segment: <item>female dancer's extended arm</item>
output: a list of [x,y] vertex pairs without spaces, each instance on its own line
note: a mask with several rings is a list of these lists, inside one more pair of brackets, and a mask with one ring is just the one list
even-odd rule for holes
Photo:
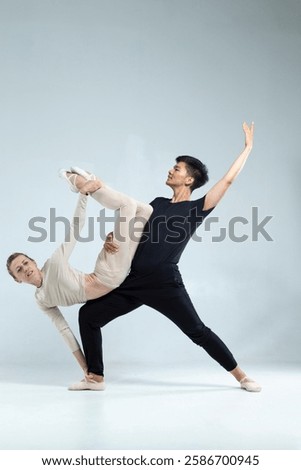
[[[67,263],[70,256],[74,248],[85,222],[87,199],[87,195],[80,194],[78,200],[74,214],[65,237],[65,241],[54,252],[50,259],[50,266],[52,261],[54,264]],[[71,350],[74,356],[82,369],[86,371],[87,366],[86,361],[79,344],[77,340],[61,312],[57,306],[51,307],[47,307],[38,301],[38,304],[42,311],[48,315],[56,327]],[[55,282],[59,282],[59,280],[55,278]]]
[[61,244],[53,254],[52,256],[58,255],[62,256],[66,259],[69,258],[79,238],[80,233],[84,225],[86,217],[86,211],[88,195],[79,194],[78,200],[73,217],[70,224],[65,237],[65,242]]

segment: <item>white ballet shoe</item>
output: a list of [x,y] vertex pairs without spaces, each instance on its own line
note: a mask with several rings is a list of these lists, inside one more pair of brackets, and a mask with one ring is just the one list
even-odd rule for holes
[[241,388],[244,389],[249,392],[260,392],[262,387],[254,380],[246,376],[240,382]]
[[96,176],[95,175],[84,170],[80,168],[75,166],[76,167],[71,167],[70,169],[72,173],[75,173],[81,176],[90,181],[91,180],[96,180]]
[[61,169],[59,171],[59,176],[63,179],[65,179],[68,183],[70,187],[70,189],[74,192],[78,193],[79,191],[79,189],[73,184],[72,179],[71,181],[72,176],[74,177],[74,182],[76,178],[76,175],[69,175],[66,174],[71,172],[69,170]]
[[88,381],[84,378],[83,380],[77,383],[70,385],[68,388],[69,391],[81,391],[88,390],[97,391],[101,391],[105,390],[105,384],[104,382]]

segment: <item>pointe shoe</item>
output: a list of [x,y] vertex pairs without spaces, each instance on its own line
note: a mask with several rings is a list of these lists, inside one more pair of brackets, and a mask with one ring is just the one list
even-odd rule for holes
[[255,381],[252,379],[248,377],[244,377],[240,382],[241,388],[244,389],[249,392],[260,392],[262,387]]
[[77,383],[70,385],[68,388],[69,391],[82,391],[86,390],[101,391],[105,390],[105,384],[104,382],[88,381],[84,378],[83,380]]
[[96,176],[95,175],[84,170],[80,168],[75,166],[76,167],[71,167],[70,169],[72,173],[75,173],[83,177],[88,180],[96,180]]
[[[71,171],[63,169],[59,170],[59,176],[63,179],[65,179],[68,183],[70,187],[71,191],[78,193],[79,191],[79,189],[73,183],[71,179],[72,175],[69,175],[68,177],[67,173],[71,173],[72,171],[71,169]],[[76,175],[74,175],[75,177],[76,179]],[[75,179],[74,180],[75,182]]]

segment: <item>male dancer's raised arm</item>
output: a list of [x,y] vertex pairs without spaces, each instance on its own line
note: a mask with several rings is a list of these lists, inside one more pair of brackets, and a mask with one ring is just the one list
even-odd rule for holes
[[250,127],[244,121],[243,125],[243,129],[245,134],[245,147],[244,149],[231,166],[227,173],[207,192],[203,209],[207,210],[217,205],[238,175],[242,169],[248,157],[251,152],[253,145],[254,124],[253,121]]

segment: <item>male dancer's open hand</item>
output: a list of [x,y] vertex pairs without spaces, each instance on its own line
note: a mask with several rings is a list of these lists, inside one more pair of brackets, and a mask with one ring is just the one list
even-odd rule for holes
[[243,128],[245,135],[245,147],[252,148],[253,146],[254,127],[254,122],[251,123],[251,126],[247,126],[249,125],[245,122],[243,124]]
[[113,232],[110,232],[106,237],[105,243],[104,244],[104,248],[107,253],[114,254],[118,252],[119,248],[118,244],[115,241],[114,243],[114,239]]

